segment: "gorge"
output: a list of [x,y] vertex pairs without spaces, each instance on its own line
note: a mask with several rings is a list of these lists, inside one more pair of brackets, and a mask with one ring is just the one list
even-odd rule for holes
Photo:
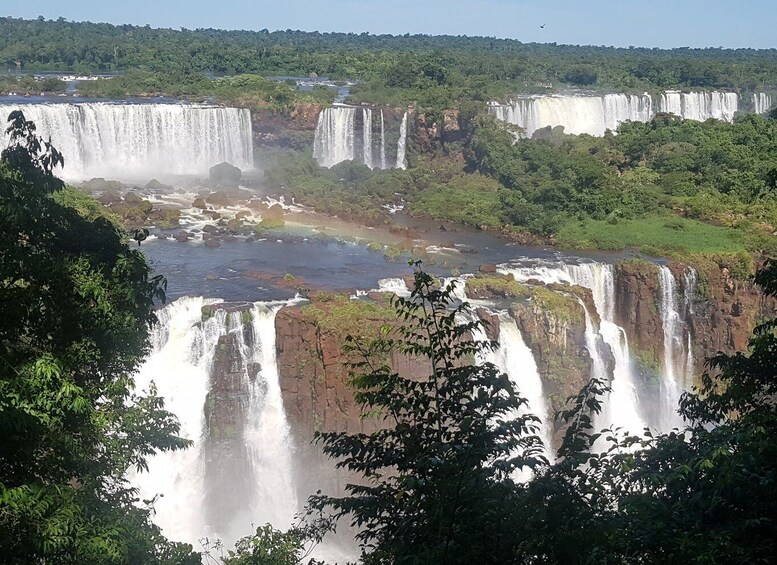
[[[191,540],[189,532],[202,531],[230,540],[248,532],[235,513],[223,512],[230,504],[254,508],[252,519],[288,525],[296,505],[322,485],[337,491],[345,479],[310,444],[315,431],[369,432],[380,425],[375,419],[363,417],[348,385],[348,363],[355,358],[343,350],[345,334],[376,336],[382,323],[394,323],[385,292],[407,293],[402,277],[374,282],[376,290],[353,293],[311,292],[304,301],[258,303],[220,302],[182,297],[160,311],[161,324],[155,334],[154,351],[141,374],[153,374],[153,364],[180,360],[198,376],[182,391],[180,372],[157,369],[156,385],[175,407],[182,392],[190,397],[182,415],[189,438],[200,440],[201,450],[175,455],[188,461],[153,467],[140,484],[149,495],[165,486],[166,497],[157,503],[158,521],[165,530]],[[640,433],[643,425],[662,432],[682,424],[674,410],[680,392],[690,387],[703,369],[703,360],[718,349],[731,351],[747,337],[749,328],[775,305],[760,300],[749,282],[734,280],[726,266],[718,265],[701,274],[679,263],[658,264],[634,259],[609,263],[579,259],[552,260],[517,256],[491,273],[490,269],[458,279],[461,296],[472,301],[480,317],[490,322],[489,337],[500,340],[501,348],[483,358],[505,371],[529,400],[529,410],[542,416],[545,438],[556,446],[561,430],[551,419],[569,394],[575,393],[593,374],[604,378],[612,387],[598,424]],[[390,364],[403,374],[422,376],[424,368],[403,357],[394,357]],[[190,508],[184,521],[177,509],[188,499],[205,500],[202,509]],[[235,499],[217,493],[226,480]],[[175,478],[182,467],[198,475]],[[262,422],[260,436],[250,423]],[[703,294],[696,279],[704,279]]]

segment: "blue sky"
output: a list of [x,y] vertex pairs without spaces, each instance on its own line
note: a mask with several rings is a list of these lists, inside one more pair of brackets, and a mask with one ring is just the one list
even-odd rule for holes
[[601,45],[663,47],[740,47],[777,48],[777,0],[640,0],[438,0],[64,0],[1,0],[0,15],[31,18],[38,16],[117,23],[149,24],[154,27],[209,27],[231,29],[291,29],[402,34],[410,33],[482,35],[513,38],[524,41]]

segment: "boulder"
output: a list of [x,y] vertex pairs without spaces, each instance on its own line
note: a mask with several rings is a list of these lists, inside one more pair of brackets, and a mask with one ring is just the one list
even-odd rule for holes
[[209,173],[210,181],[217,186],[232,187],[237,187],[242,176],[242,172],[239,168],[234,166],[227,162],[222,162],[210,168]]
[[146,189],[151,190],[173,190],[174,186],[163,184],[159,180],[155,179],[151,179],[145,186]]
[[207,204],[204,198],[202,197],[196,197],[192,204],[192,207],[204,210],[207,209]]

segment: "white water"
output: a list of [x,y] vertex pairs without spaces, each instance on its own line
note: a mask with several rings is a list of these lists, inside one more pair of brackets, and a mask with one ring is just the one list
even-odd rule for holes
[[355,160],[355,121],[356,107],[336,106],[329,108],[325,108],[319,116],[314,139],[314,157],[321,166],[328,167],[347,160]]
[[400,127],[400,134],[397,146],[397,155],[396,168],[405,170],[407,168],[406,151],[407,130],[408,114],[409,113],[405,112]]
[[548,95],[519,98],[504,104],[490,103],[490,111],[499,119],[523,128],[525,137],[531,137],[536,130],[545,127],[563,126],[565,133],[601,136],[608,130],[615,130],[619,124],[625,121],[647,122],[658,112],[669,112],[686,119],[702,121],[710,118],[731,121],[738,108],[738,97],[737,93],[711,92],[698,92],[682,93],[678,91],[667,91],[655,100],[650,95],[610,94],[598,96]]
[[[526,413],[530,413],[540,418],[539,436],[543,443],[545,457],[552,463],[554,459],[552,446],[551,417],[546,397],[543,391],[543,386],[533,354],[525,343],[515,320],[505,312],[499,314],[499,348],[486,357],[502,372],[506,373],[518,390],[519,394],[527,400]],[[526,473],[519,472],[519,479],[529,479]]]
[[249,353],[250,361],[260,364],[259,374],[255,375],[250,390],[250,406],[256,407],[247,422],[245,438],[249,451],[255,489],[253,515],[261,518],[262,522],[272,523],[276,527],[290,525],[299,508],[293,483],[292,446],[291,433],[284,409],[280,386],[276,355],[276,341],[275,318],[284,303],[256,304],[251,309],[255,345]]
[[664,420],[664,428],[682,425],[682,420],[676,412],[679,398],[682,392],[691,388],[693,383],[694,363],[692,351],[692,338],[691,333],[685,321],[693,318],[693,296],[696,286],[696,272],[692,268],[684,272],[682,303],[676,279],[670,269],[661,265],[659,272],[659,287],[661,295],[660,310],[664,335],[664,349],[661,409]]
[[406,298],[410,296],[411,292],[404,279],[400,278],[388,278],[378,280],[378,292],[390,292],[400,297]]
[[[383,110],[380,111],[380,162],[376,163],[373,154],[374,139],[373,132],[373,110],[365,108],[361,108],[362,127],[357,129],[357,107],[337,105],[323,109],[318,119],[314,141],[314,157],[321,166],[331,167],[341,162],[349,160],[360,162],[372,168],[389,169],[386,151],[386,131]],[[407,111],[400,126],[400,133],[397,145],[396,168],[407,168],[405,152],[407,133]]]
[[[694,319],[695,314],[693,300],[696,292],[697,282],[697,274],[694,268],[687,268],[684,274],[684,296],[685,314],[684,319],[690,321]],[[685,369],[686,387],[692,386],[695,369],[695,362],[693,354],[693,337],[689,326],[686,323],[686,331],[687,337],[685,353],[686,353],[686,365]]]
[[678,308],[678,298],[676,282],[674,276],[668,267],[661,265],[659,269],[659,287],[661,298],[659,306],[662,322],[664,341],[663,377],[661,383],[660,409],[664,428],[670,427],[681,424],[681,420],[676,413],[678,400],[685,384],[684,373],[685,369],[684,356],[684,324]]
[[[182,426],[182,436],[195,441],[191,449],[150,457],[148,473],[133,474],[131,481],[139,488],[141,499],[149,499],[160,493],[165,495],[157,500],[154,520],[169,538],[192,543],[197,549],[199,538],[221,539],[230,545],[238,538],[251,532],[252,524],[271,522],[278,528],[288,528],[298,507],[293,485],[292,448],[289,428],[282,405],[275,354],[275,315],[284,303],[256,303],[252,309],[253,343],[246,343],[240,311],[227,314],[221,309],[202,324],[202,306],[208,302],[200,298],[183,297],[159,311],[160,324],[153,331],[153,349],[136,378],[138,389],[145,389],[153,379],[166,403],[166,408],[178,416]],[[236,461],[214,460],[210,451],[204,411],[210,383],[211,366],[220,337],[232,332],[244,371],[242,385],[246,390],[245,425],[242,439],[234,440],[238,454],[245,447],[249,472],[242,476],[239,469],[225,469]],[[239,508],[226,509],[208,493],[227,491],[242,496]],[[241,482],[230,484],[214,484],[209,481],[209,470],[223,470]],[[258,367],[252,363],[259,363],[261,367],[256,375],[249,374],[249,367]]]
[[771,96],[767,93],[753,93],[753,107],[754,113],[759,114],[765,114],[771,109],[772,105],[772,100]]
[[206,173],[211,166],[226,161],[242,169],[253,169],[251,116],[248,109],[212,107],[181,104],[48,103],[0,104],[0,113],[6,117],[12,110],[20,109],[24,112],[25,118],[34,122],[40,135],[50,139],[66,160],[62,175],[68,179],[88,179],[94,177],[119,178],[149,178],[157,176]]
[[380,164],[381,162],[380,169],[387,169],[386,151],[385,136],[385,122],[383,110],[381,108],[380,115]]
[[372,145],[372,110],[364,107],[363,112],[363,163],[372,169],[373,168]]
[[[615,361],[611,385],[612,390],[605,401],[605,405],[600,423],[620,427],[632,433],[641,433],[645,425],[645,420],[640,413],[630,352],[625,330],[615,323],[615,301],[614,272],[611,265],[591,262],[574,265],[563,263],[534,265],[523,267],[504,265],[499,268],[500,272],[513,275],[518,282],[525,282],[531,279],[538,280],[546,284],[559,283],[577,285],[591,290],[595,306],[600,318],[599,337],[611,348]],[[587,326],[587,344],[589,349],[599,352],[594,346],[596,338],[593,326],[589,318]],[[604,371],[601,357],[597,362],[602,365],[593,367],[595,371]]]

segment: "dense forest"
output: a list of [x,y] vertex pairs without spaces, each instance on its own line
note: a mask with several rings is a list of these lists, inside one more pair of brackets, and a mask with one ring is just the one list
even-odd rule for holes
[[497,230],[504,229],[509,236],[580,248],[619,249],[636,246],[651,254],[686,258],[712,253],[760,253],[776,251],[774,233],[777,222],[777,119],[744,114],[730,124],[712,120],[702,123],[661,115],[649,123],[622,123],[617,135],[600,137],[565,135],[559,128],[540,131],[531,139],[514,140],[512,127],[481,112],[459,115],[465,139],[444,146],[436,156],[415,155],[408,170],[372,171],[360,163],[344,162],[330,169],[320,168],[305,149],[273,150],[259,156],[266,165],[266,183],[275,188],[285,187],[299,200],[326,212],[380,224],[387,216],[385,204],[406,204],[409,213]]
[[164,75],[172,82],[179,82],[184,74],[230,75],[248,73],[270,76],[307,76],[312,73],[335,79],[357,79],[365,82],[361,93],[375,101],[408,101],[420,98],[454,100],[503,96],[514,91],[539,91],[564,86],[639,92],[673,88],[709,88],[751,90],[763,85],[777,85],[777,54],[776,50],[679,48],[670,50],[524,43],[514,40],[480,37],[407,35],[401,36],[291,31],[227,31],[211,29],[178,30],[133,26],[74,22],[1,18],[0,23],[0,58],[9,69],[96,72],[137,70]]

